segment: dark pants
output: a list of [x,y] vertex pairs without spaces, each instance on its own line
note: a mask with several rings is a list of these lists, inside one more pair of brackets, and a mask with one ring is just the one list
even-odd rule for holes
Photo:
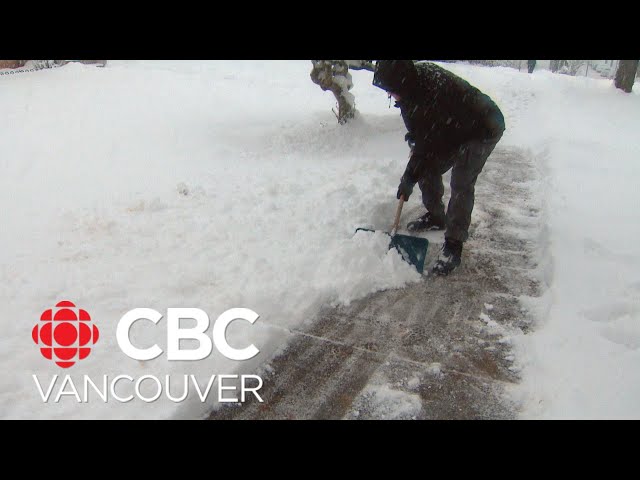
[[[475,186],[478,176],[482,170],[487,159],[502,136],[501,134],[496,137],[482,141],[474,141],[464,144],[452,156],[441,163],[439,171],[428,172],[419,180],[418,184],[422,192],[423,203],[432,216],[437,219],[445,219],[446,223],[445,237],[459,241],[464,243],[468,238],[468,231],[474,206]],[[451,195],[448,207],[445,214],[443,201],[444,187],[441,176],[452,168],[451,179]]]

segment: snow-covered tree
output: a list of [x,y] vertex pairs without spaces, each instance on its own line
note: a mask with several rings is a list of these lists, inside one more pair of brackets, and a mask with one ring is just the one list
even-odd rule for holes
[[356,70],[362,70],[375,71],[375,67],[372,60],[346,60],[349,69]]
[[325,91],[331,91],[336,99],[338,106],[338,113],[335,112],[339,124],[345,124],[355,116],[356,109],[354,96],[349,91],[353,86],[352,78],[349,69],[358,70],[364,69],[374,71],[373,60],[312,60],[313,68],[310,75],[312,81],[321,87]]
[[616,73],[614,82],[616,87],[628,93],[632,91],[638,67],[639,61],[637,60],[620,60],[618,66]]
[[339,124],[343,124],[355,116],[355,98],[349,91],[353,85],[351,76],[348,70],[348,65],[345,60],[312,60],[313,68],[310,75],[312,81],[321,87],[325,91],[331,91],[335,97],[338,105],[338,113],[336,114]]

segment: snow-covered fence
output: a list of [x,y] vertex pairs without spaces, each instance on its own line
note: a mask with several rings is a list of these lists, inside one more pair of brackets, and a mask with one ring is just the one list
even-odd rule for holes
[[0,71],[0,75],[11,75],[35,71],[48,68],[57,68],[71,62],[77,62],[87,64],[94,64],[102,67],[106,66],[107,60],[0,60],[0,69],[8,69],[5,71]]
[[28,61],[26,60],[0,60],[0,69],[5,69],[9,68],[13,69],[22,67]]
[[527,64],[527,60],[463,60],[463,62],[475,65],[480,65],[492,67],[508,67],[520,70],[520,69],[524,68],[526,69]]

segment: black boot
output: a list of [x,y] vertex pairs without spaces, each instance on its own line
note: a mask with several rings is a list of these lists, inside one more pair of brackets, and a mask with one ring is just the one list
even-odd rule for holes
[[455,268],[459,266],[461,262],[461,256],[463,243],[452,239],[447,238],[436,262],[432,269],[432,272],[437,275],[445,276],[452,272]]
[[431,213],[428,212],[418,219],[407,224],[407,229],[412,232],[428,231],[435,230],[445,230],[445,220],[439,218],[433,217]]

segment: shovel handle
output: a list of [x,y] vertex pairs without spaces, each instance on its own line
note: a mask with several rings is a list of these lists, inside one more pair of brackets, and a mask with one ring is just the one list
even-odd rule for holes
[[404,195],[401,195],[396,212],[395,220],[393,225],[391,229],[391,234],[393,237],[396,233],[397,229],[399,225],[401,214],[405,200]]

